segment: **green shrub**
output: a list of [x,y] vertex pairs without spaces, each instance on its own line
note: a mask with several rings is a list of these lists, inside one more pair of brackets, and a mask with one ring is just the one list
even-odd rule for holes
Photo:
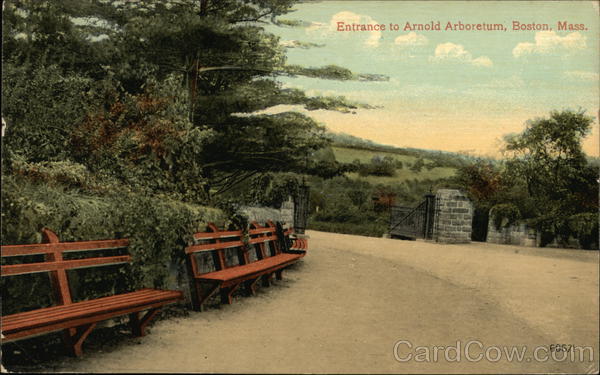
[[[228,223],[225,214],[220,210],[184,203],[166,198],[152,197],[122,191],[102,196],[88,195],[48,185],[32,183],[22,178],[3,176],[2,187],[2,244],[24,244],[41,242],[40,228],[47,227],[56,232],[61,241],[95,240],[113,238],[130,238],[129,252],[133,260],[131,266],[114,270],[116,275],[107,277],[107,269],[98,269],[88,272],[71,271],[69,275],[73,284],[74,297],[81,299],[145,287],[165,287],[169,281],[169,267],[172,262],[181,263],[184,259],[184,247],[191,241],[193,232],[204,230],[206,222],[214,222],[222,226]],[[34,277],[28,275],[2,279],[3,309],[5,314],[48,305],[47,277],[42,274]]]
[[580,246],[585,249],[598,249],[599,227],[598,213],[582,213],[580,214],[572,215],[568,220],[568,225],[571,232],[579,242]]
[[[368,175],[381,176],[387,176],[392,177],[396,175],[396,171],[397,165],[395,159],[389,156],[381,157],[376,155],[371,159],[370,163],[362,164],[359,161],[358,171],[359,175],[363,177]],[[398,162],[400,163],[400,170],[402,167],[402,162]]]
[[509,203],[505,204],[498,204],[492,207],[490,214],[493,220],[494,225],[497,230],[508,227],[516,223],[521,217],[519,208],[512,204]]

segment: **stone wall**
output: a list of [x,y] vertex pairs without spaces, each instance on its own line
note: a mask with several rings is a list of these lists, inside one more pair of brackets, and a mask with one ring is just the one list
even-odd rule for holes
[[536,246],[537,242],[537,238],[536,231],[527,227],[525,224],[517,224],[497,230],[492,220],[489,219],[487,237],[486,242],[502,244],[508,244],[524,246]]
[[436,192],[436,212],[433,237],[437,242],[454,243],[469,243],[471,239],[473,208],[472,204],[467,196],[459,190],[451,189],[441,189]]
[[272,220],[274,222],[279,221],[293,227],[294,223],[294,204],[291,198],[282,204],[281,208],[277,209],[269,207],[255,206],[248,206],[242,207],[240,211],[248,217],[249,222],[255,221],[262,225],[268,220]]
[[[491,219],[488,225],[488,230],[486,242],[501,244],[506,244],[522,246],[539,247],[541,243],[541,237],[540,233],[524,224],[517,224],[497,230]],[[546,244],[544,247],[553,248],[569,248],[580,249],[582,248],[577,239],[570,237],[567,243],[559,243],[558,239],[555,239],[551,242]]]

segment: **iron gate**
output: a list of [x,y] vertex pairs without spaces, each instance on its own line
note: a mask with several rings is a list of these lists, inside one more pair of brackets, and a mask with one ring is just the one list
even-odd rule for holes
[[298,195],[297,193],[294,197],[294,232],[300,234],[304,234],[307,224],[309,212],[309,200],[310,190],[308,185],[302,184],[299,187]]
[[390,225],[390,235],[392,238],[411,239],[421,238],[426,239],[433,239],[435,216],[435,195],[431,194],[427,194],[424,201],[415,207],[393,206],[391,210]]

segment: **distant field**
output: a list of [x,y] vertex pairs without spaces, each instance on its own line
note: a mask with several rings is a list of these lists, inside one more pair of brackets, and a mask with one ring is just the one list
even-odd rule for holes
[[[333,146],[332,148],[337,161],[345,163],[349,163],[357,159],[362,163],[369,163],[376,154],[382,157],[389,156],[395,159],[403,162],[414,163],[417,158],[413,156],[397,154],[397,153],[382,151],[375,151],[360,149],[341,147],[337,146]],[[424,159],[426,162],[431,160]]]
[[396,175],[391,177],[385,176],[359,176],[358,173],[347,173],[347,177],[354,179],[360,179],[368,182],[372,184],[390,184],[401,183],[407,180],[428,180],[426,179],[435,180],[448,177],[455,175],[456,169],[444,167],[442,168],[435,168],[430,171],[424,168],[419,174],[406,169],[396,170]]
[[[423,168],[420,173],[415,173],[405,166],[404,168],[396,170],[396,175],[391,177],[383,176],[368,176],[362,177],[355,173],[347,173],[347,176],[353,179],[360,179],[368,182],[372,184],[394,184],[401,183],[407,180],[424,180],[428,179],[433,180],[450,177],[456,174],[456,169],[449,167],[437,167],[430,170]],[[410,163],[411,165],[418,159],[413,156],[397,154],[392,152],[366,150],[334,146],[332,148],[337,161],[342,162],[349,163],[357,159],[362,163],[369,163],[375,155],[383,157],[389,156],[404,163]],[[428,159],[424,159],[425,163],[432,161]]]

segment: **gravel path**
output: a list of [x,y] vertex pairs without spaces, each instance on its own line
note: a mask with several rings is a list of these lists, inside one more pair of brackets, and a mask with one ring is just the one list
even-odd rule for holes
[[[109,352],[87,351],[83,358],[63,361],[55,371],[100,372],[229,372],[357,373],[478,373],[581,372],[598,371],[599,315],[598,252],[573,250],[528,248],[476,243],[465,245],[443,245],[418,241],[403,241],[308,231],[310,252],[302,261],[284,274],[284,280],[269,288],[261,288],[256,297],[238,297],[232,305],[158,322],[151,327],[149,335],[141,339],[128,339]],[[551,343],[593,347],[594,362],[580,362],[577,350],[574,360],[540,362],[533,359],[534,348],[538,346],[538,359],[545,359]],[[504,351],[496,362],[498,351],[490,346],[527,347],[526,359],[509,361]],[[466,360],[464,348],[470,342],[470,358],[484,357],[476,362]],[[456,351],[457,341],[460,342],[460,360],[456,360]],[[434,346],[443,346],[434,358]]]

